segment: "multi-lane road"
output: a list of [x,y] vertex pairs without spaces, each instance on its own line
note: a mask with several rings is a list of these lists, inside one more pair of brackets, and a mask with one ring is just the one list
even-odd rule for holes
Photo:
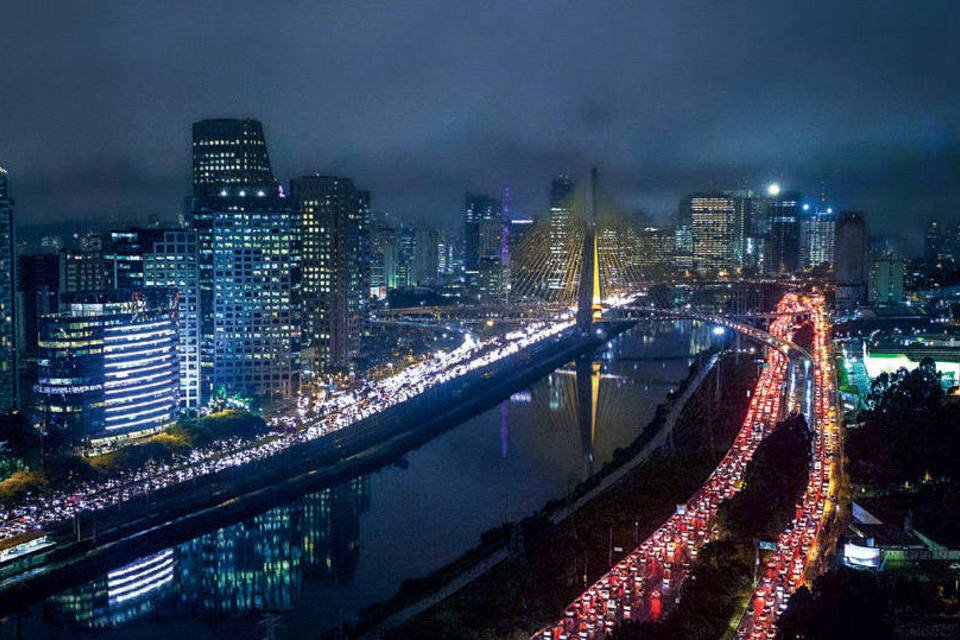
[[236,438],[218,442],[209,447],[195,450],[162,463],[152,461],[140,469],[46,494],[30,496],[12,507],[0,507],[0,541],[69,521],[79,514],[113,508],[138,495],[143,495],[271,457],[301,443],[315,440],[336,432],[445,383],[514,355],[533,345],[564,335],[571,330],[574,322],[567,320],[532,322],[521,329],[480,341],[469,334],[459,347],[448,352],[437,352],[420,363],[401,369],[394,375],[375,381],[361,381],[349,388],[334,392],[300,396],[295,410],[270,421],[274,430],[266,437],[253,441]]
[[775,638],[777,620],[787,606],[790,598],[799,586],[811,578],[811,569],[822,555],[825,529],[837,507],[836,500],[838,487],[840,436],[838,428],[834,366],[830,350],[830,322],[822,295],[804,296],[800,302],[810,310],[814,333],[813,357],[814,377],[813,420],[813,454],[808,483],[792,523],[780,535],[755,590],[750,609],[738,628],[738,637],[754,640]]
[[[796,317],[809,316],[814,324],[814,400],[816,449],[808,487],[794,523],[779,539],[775,553],[755,597],[756,614],[744,616],[743,637],[758,638],[773,637],[777,615],[805,575],[809,564],[819,552],[815,541],[828,512],[824,502],[832,490],[832,456],[836,451],[837,441],[832,388],[833,372],[829,357],[829,323],[822,297],[786,294],[778,305],[766,341],[782,347],[769,350],[742,426],[730,450],[698,491],[652,534],[568,606],[561,619],[532,635],[535,640],[602,640],[625,620],[658,620],[676,596],[700,550],[714,535],[713,520],[720,504],[738,491],[746,466],[758,446],[782,417],[789,358],[784,354],[791,349]],[[761,337],[757,330],[735,324],[736,329]],[[730,326],[731,320],[714,319]]]

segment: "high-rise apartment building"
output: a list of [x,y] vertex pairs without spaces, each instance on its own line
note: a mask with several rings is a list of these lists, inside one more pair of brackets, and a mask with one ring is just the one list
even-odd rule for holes
[[178,341],[177,350],[179,365],[180,403],[182,408],[195,410],[201,406],[201,360],[199,250],[196,231],[181,229],[163,230],[161,237],[143,254],[143,288],[148,289],[174,290],[176,296]]
[[9,194],[7,171],[0,166],[0,413],[11,410],[19,406],[16,336],[16,327],[15,323],[17,315],[15,306],[16,292],[16,266],[14,212],[14,203]]
[[719,193],[704,193],[691,196],[689,201],[692,241],[692,260],[695,271],[702,275],[728,274],[735,272],[738,266],[738,249],[740,225],[738,225],[738,209],[735,197]]
[[357,190],[350,178],[312,175],[291,180],[291,197],[300,217],[303,260],[302,264],[303,328],[306,366],[314,371],[329,373],[350,371],[359,346],[362,312],[370,293],[370,279],[374,261],[372,242],[365,237],[371,224],[369,217],[369,193]]

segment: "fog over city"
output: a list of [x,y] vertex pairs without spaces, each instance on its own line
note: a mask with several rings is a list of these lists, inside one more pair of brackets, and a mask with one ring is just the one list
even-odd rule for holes
[[311,172],[354,176],[375,193],[374,208],[447,227],[455,226],[464,190],[495,191],[509,183],[516,212],[535,213],[546,208],[548,179],[559,171],[581,176],[594,163],[604,170],[605,187],[624,209],[645,209],[656,218],[676,210],[679,197],[698,189],[759,187],[772,178],[806,194],[819,195],[822,181],[833,203],[870,212],[876,229],[903,232],[909,219],[957,215],[951,201],[960,173],[960,86],[955,75],[960,42],[941,26],[960,22],[960,7],[952,1],[885,3],[882,11],[869,11],[857,0],[781,3],[749,2],[592,3],[385,3],[359,11],[355,3],[286,2],[279,6],[252,2],[82,3],[6,2],[0,28],[0,158],[15,171],[24,224],[83,218],[103,223],[155,214],[173,220],[189,185],[189,123],[205,117],[253,117],[263,120],[277,174],[283,179]]

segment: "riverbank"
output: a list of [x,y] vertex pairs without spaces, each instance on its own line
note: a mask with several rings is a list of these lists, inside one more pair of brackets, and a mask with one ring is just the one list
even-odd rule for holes
[[[594,336],[583,338],[571,335],[561,339],[551,339],[521,353],[450,382],[439,389],[396,406],[374,420],[368,420],[255,465],[250,465],[194,484],[179,495],[151,494],[124,505],[123,513],[98,515],[79,522],[84,535],[96,528],[97,536],[60,548],[41,570],[5,581],[0,610],[18,609],[46,594],[80,582],[106,570],[223,525],[241,520],[274,505],[284,503],[309,490],[321,488],[379,467],[431,439],[435,435],[502,401],[518,388],[528,384],[575,357],[601,346],[606,337]],[[610,337],[630,327],[628,322],[605,327]]]
[[[631,445],[618,451],[613,461],[562,500],[552,501],[533,517],[488,532],[481,538],[481,544],[444,569],[419,580],[407,581],[395,598],[367,609],[349,633],[369,637],[471,637],[503,628],[527,630],[542,624],[544,617],[563,610],[584,570],[591,575],[605,568],[614,547],[628,548],[640,530],[640,522],[659,521],[703,479],[699,475],[692,484],[675,490],[672,463],[679,456],[685,458],[684,467],[702,469],[705,478],[716,455],[732,439],[735,428],[727,434],[721,425],[730,421],[714,404],[713,394],[696,392],[715,388],[706,383],[714,354],[710,355],[690,372],[670,401],[659,407],[656,416]],[[579,530],[590,530],[591,514],[624,515],[610,500],[610,496],[622,494],[624,486],[634,487],[638,481],[660,487],[659,496],[669,497],[660,509],[644,514],[640,504],[631,514],[630,521],[600,526],[603,540],[589,540]],[[557,590],[542,577],[553,574],[572,556],[579,565],[566,588]],[[748,375],[723,375],[726,394],[738,395],[740,386],[725,382],[730,378],[752,378]],[[698,426],[713,425],[713,438],[694,432]],[[555,604],[552,594],[571,592]],[[755,371],[755,365],[744,360],[744,370]],[[742,420],[742,411],[733,418],[736,425]],[[517,613],[533,607],[537,612]],[[698,446],[706,441],[708,452]],[[469,635],[463,629],[477,630]]]

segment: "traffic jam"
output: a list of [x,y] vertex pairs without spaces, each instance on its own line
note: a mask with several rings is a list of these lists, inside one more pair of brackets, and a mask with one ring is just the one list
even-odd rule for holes
[[800,585],[809,578],[809,570],[822,554],[821,543],[824,528],[836,506],[836,492],[838,456],[840,447],[835,398],[835,374],[829,347],[829,326],[824,299],[821,295],[805,296],[802,302],[810,311],[814,332],[813,356],[814,368],[814,404],[813,455],[808,484],[791,524],[780,536],[755,588],[751,604],[738,629],[737,637],[754,640],[776,638],[776,621],[786,609],[790,598]]
[[435,386],[454,379],[508,357],[544,340],[557,339],[569,331],[574,324],[570,319],[548,322],[534,322],[520,329],[480,341],[468,334],[460,346],[446,353],[438,352],[422,362],[401,369],[388,378],[378,381],[358,380],[356,384],[331,393],[305,394],[300,398],[296,411],[272,418],[270,424],[272,431],[269,437],[257,439],[230,438],[215,442],[207,447],[176,455],[166,462],[149,461],[142,467],[104,479],[42,494],[31,494],[14,506],[0,506],[0,541],[43,530],[81,514],[114,508],[132,498],[226,470],[266,459],[297,444],[317,439],[341,430],[380,411],[409,399]]
[[[743,424],[730,449],[705,482],[687,503],[679,505],[675,513],[636,548],[584,592],[566,608],[563,618],[533,635],[532,640],[600,640],[607,637],[622,620],[657,620],[675,599],[700,549],[715,536],[712,522],[721,503],[734,495],[739,490],[746,467],[761,441],[769,434],[780,419],[789,361],[784,349],[770,348],[768,352]],[[806,308],[797,294],[786,294],[777,306],[777,318],[771,322],[768,343],[784,344],[793,339],[794,315],[805,312]],[[737,327],[753,335],[757,330]]]

